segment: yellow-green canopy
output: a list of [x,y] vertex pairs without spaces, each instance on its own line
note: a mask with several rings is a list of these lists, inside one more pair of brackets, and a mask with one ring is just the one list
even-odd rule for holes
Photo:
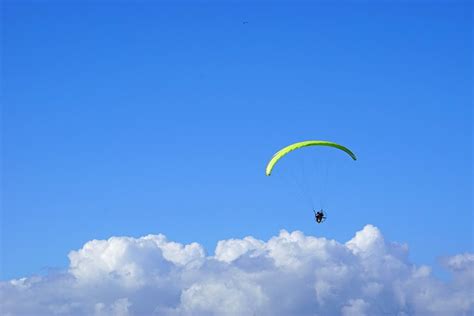
[[327,146],[336,148],[341,150],[347,153],[353,160],[357,159],[355,155],[352,151],[345,147],[336,143],[328,141],[316,140],[310,140],[308,141],[298,142],[285,147],[276,152],[273,156],[269,162],[266,167],[266,174],[268,177],[271,173],[275,165],[282,157],[286,155],[290,152],[297,149],[304,147],[311,146]]

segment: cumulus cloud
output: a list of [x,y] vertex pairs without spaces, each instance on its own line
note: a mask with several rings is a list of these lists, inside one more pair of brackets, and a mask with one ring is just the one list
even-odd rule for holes
[[443,264],[451,273],[450,281],[443,281],[432,276],[430,267],[412,265],[408,259],[408,247],[402,244],[387,242],[378,228],[368,224],[346,243],[305,235],[300,231],[290,232],[284,230],[267,241],[249,237],[219,241],[213,256],[207,256],[202,246],[197,243],[185,245],[170,241],[163,235],[150,235],[139,238],[113,237],[107,240],[91,240],[80,249],[69,253],[70,267],[61,273],[11,280],[0,283],[1,315],[128,315],[321,315],[337,315],[350,316],[375,315],[474,315],[474,254],[467,253],[444,258]]

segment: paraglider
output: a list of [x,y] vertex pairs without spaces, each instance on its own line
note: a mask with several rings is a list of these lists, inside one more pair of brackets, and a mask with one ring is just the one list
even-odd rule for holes
[[[309,140],[291,144],[281,149],[275,153],[267,164],[265,172],[267,176],[270,176],[276,164],[285,156],[289,153],[293,151],[304,147],[313,146],[323,146],[335,148],[345,153],[351,157],[355,161],[357,159],[354,153],[348,148],[336,143],[328,141],[318,140]],[[322,208],[317,213],[313,208],[315,219],[318,224],[323,222],[327,218]]]
[[345,152],[354,160],[358,160],[352,151],[345,147],[336,143],[327,141],[315,140],[311,140],[309,141],[298,142],[285,147],[280,150],[274,154],[272,158],[267,165],[266,170],[266,176],[270,176],[274,167],[279,160],[290,152],[303,147],[312,146],[327,146],[336,148]]
[[321,210],[317,212],[314,209],[313,211],[315,215],[315,220],[318,224],[322,222],[326,219],[326,217],[323,210],[321,208]]

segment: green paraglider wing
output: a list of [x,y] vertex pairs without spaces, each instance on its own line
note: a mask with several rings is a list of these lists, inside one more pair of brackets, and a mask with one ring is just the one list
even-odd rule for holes
[[292,144],[283,148],[273,155],[272,159],[269,162],[266,167],[266,174],[268,177],[271,173],[275,165],[282,157],[286,155],[290,152],[297,149],[304,147],[311,146],[327,146],[336,148],[341,150],[347,153],[353,160],[357,159],[355,155],[352,151],[345,147],[336,143],[327,141],[315,140],[308,140],[310,141],[305,141]]

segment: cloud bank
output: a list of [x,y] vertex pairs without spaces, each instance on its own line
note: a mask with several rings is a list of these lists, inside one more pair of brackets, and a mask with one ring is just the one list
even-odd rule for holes
[[70,264],[68,270],[61,273],[12,280],[0,283],[1,315],[112,315],[116,316],[139,315],[339,315],[347,316],[378,315],[474,315],[474,254],[467,253],[445,258],[443,264],[453,277],[448,281],[438,280],[432,275],[429,266],[415,266],[408,261],[408,246],[385,241],[379,229],[368,224],[346,243],[305,235],[299,231],[291,232],[283,231],[266,242],[250,237],[218,241],[214,256],[206,256],[203,247],[197,243],[185,245],[170,241],[163,235],[150,235],[139,238],[113,237],[107,240],[91,240],[80,249],[69,253]]

